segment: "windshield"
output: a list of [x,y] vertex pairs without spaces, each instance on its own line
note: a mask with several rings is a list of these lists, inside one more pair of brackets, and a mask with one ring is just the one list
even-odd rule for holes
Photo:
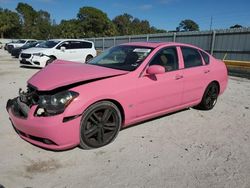
[[37,44],[37,42],[32,42],[34,43],[28,43],[23,46],[22,47],[22,48],[26,48],[35,47]]
[[15,43],[21,43],[22,44],[26,42],[25,40],[19,40]]
[[135,46],[129,46],[123,45],[125,46],[120,45],[122,46],[117,46],[109,49],[105,51],[101,54],[90,61],[87,63],[90,64],[121,70],[132,71],[136,69],[150,53],[152,50],[152,48],[143,47]]
[[51,41],[47,41],[43,42],[36,46],[38,48],[52,48],[57,45],[60,41],[55,41],[49,40]]

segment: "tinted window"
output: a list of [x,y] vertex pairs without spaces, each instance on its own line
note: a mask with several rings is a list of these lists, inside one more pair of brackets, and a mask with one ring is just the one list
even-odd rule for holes
[[85,48],[92,48],[92,43],[88,42],[81,42],[82,47]]
[[65,49],[72,49],[71,46],[70,42],[67,41],[62,43],[58,46],[57,45],[57,49],[60,49],[61,47],[65,47]]
[[203,65],[202,62],[201,56],[200,56],[199,52],[195,49],[187,47],[181,47],[182,52],[184,61],[184,65],[186,69],[187,68],[194,67]]
[[209,64],[210,60],[209,62],[209,54],[208,56],[205,52],[201,51],[199,52],[201,53],[203,60],[204,60],[206,65]]
[[92,48],[92,43],[79,41],[71,41],[70,45],[70,49],[81,49],[88,48]]
[[154,56],[150,63],[150,65],[159,65],[164,66],[166,71],[178,70],[177,69],[179,68],[178,63],[178,59],[177,52],[175,47],[170,47],[172,48],[167,48],[160,50],[161,51],[157,53],[156,56]]

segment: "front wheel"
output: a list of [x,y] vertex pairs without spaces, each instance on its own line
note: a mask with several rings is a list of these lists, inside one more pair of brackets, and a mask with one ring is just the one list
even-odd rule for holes
[[209,84],[205,91],[201,102],[197,107],[198,109],[207,110],[211,110],[215,105],[216,104],[219,93],[219,89],[218,85],[214,82],[210,83],[212,84]]
[[94,104],[87,109],[84,113],[82,117],[81,123],[80,134],[80,147],[87,149],[96,148],[98,148],[106,145],[110,143],[115,139],[118,134],[121,127],[122,117],[121,119],[121,114],[119,110],[116,105],[111,102],[107,101],[102,101]]
[[51,57],[47,60],[46,65],[46,66],[52,63],[56,58],[55,57]]

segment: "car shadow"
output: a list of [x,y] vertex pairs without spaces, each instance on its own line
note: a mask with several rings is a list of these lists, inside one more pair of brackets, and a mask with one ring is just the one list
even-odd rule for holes
[[43,68],[39,67],[31,67],[23,65],[20,65],[20,68],[30,69],[34,69],[39,70]]

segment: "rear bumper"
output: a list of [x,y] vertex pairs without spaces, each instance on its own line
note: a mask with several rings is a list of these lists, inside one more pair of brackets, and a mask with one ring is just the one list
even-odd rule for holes
[[81,117],[78,117],[72,120],[63,123],[63,116],[62,114],[54,116],[46,117],[38,117],[34,116],[36,108],[35,106],[30,109],[27,117],[23,116],[16,111],[18,111],[18,107],[16,103],[17,98],[10,100],[8,100],[6,108],[9,114],[10,119],[16,131],[19,135],[23,139],[33,144],[47,149],[56,150],[63,150],[75,147],[75,146],[79,145],[80,141],[80,125]]

